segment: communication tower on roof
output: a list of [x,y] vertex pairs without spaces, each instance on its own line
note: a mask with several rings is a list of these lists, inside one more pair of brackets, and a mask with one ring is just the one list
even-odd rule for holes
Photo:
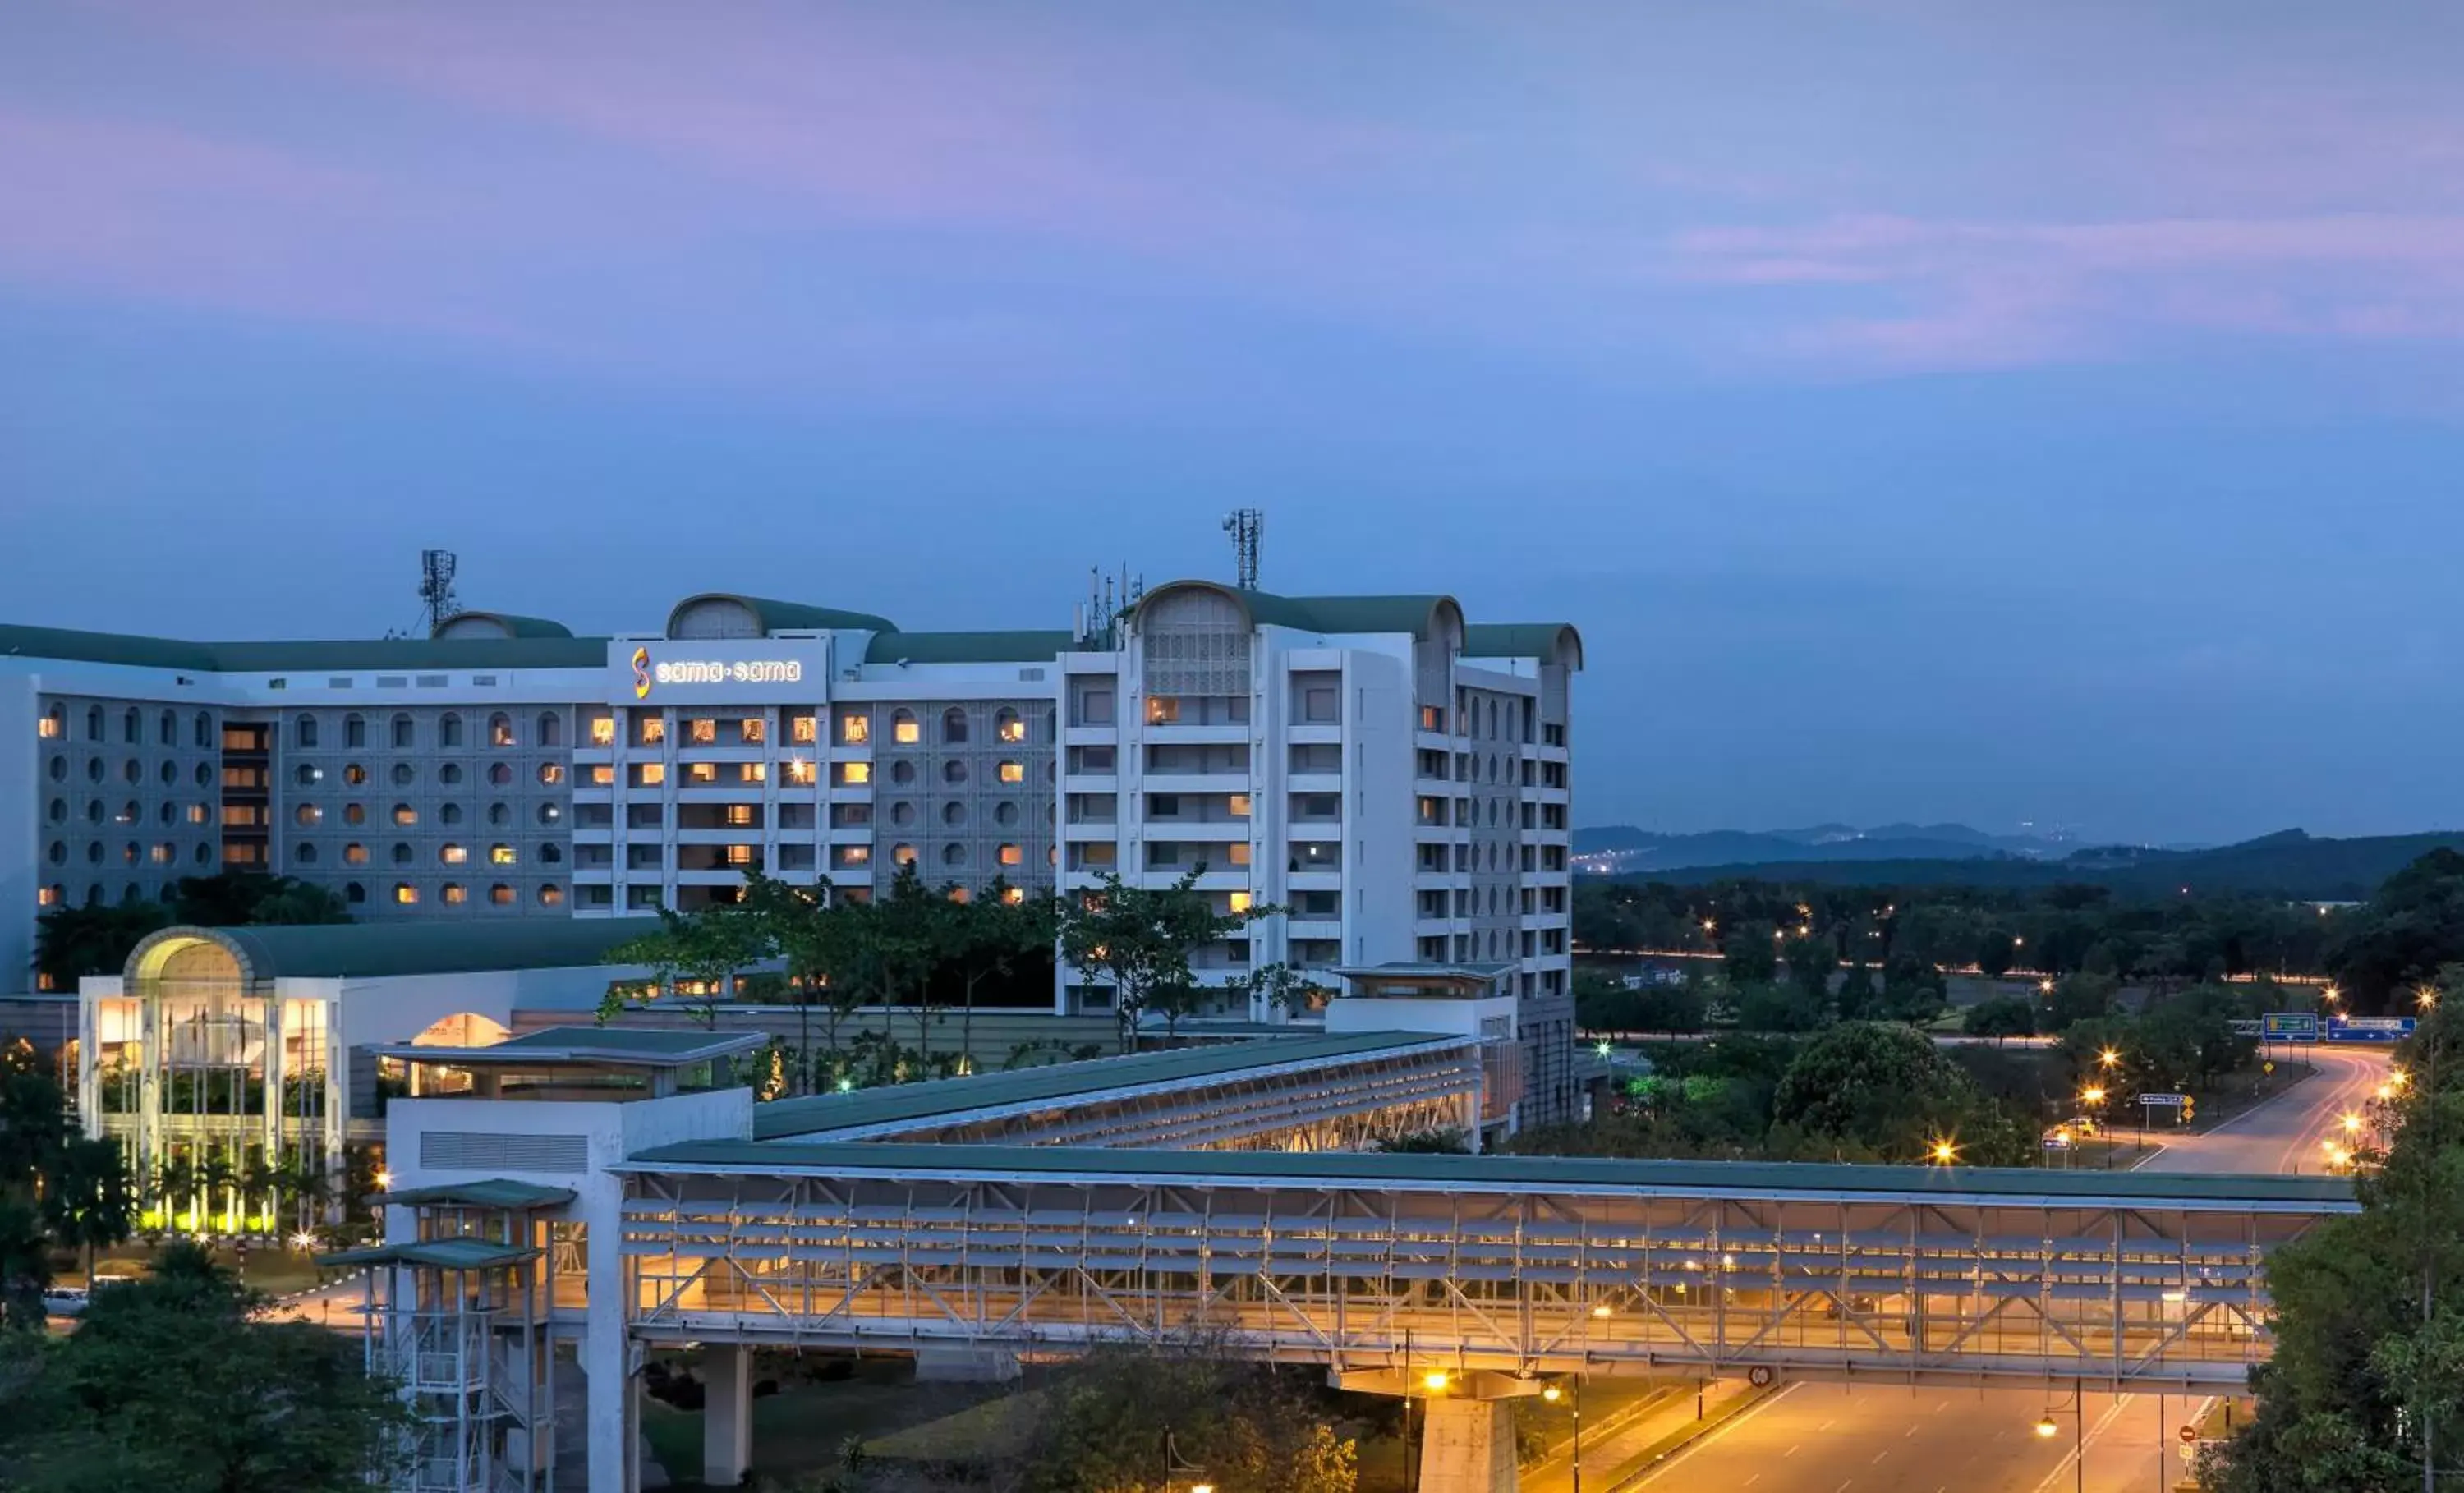
[[423,608],[424,636],[434,637],[444,622],[459,609],[452,586],[457,565],[455,553],[440,549],[428,549],[421,552],[422,578],[419,588]]
[[1263,509],[1243,508],[1234,512],[1223,518],[1223,531],[1232,536],[1236,554],[1236,585],[1243,590],[1256,590],[1259,583],[1260,558],[1264,524]]

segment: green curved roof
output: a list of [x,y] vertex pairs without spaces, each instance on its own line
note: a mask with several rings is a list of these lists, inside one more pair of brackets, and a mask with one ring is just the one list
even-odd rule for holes
[[1200,579],[1173,582],[1148,591],[1138,604],[1141,608],[1168,591],[1186,586],[1202,586],[1226,594],[1243,604],[1254,624],[1329,635],[1402,633],[1425,639],[1441,604],[1461,610],[1452,597],[1441,594],[1292,597],[1235,587]]
[[1468,657],[1504,658],[1536,658],[1545,662],[1554,659],[1562,644],[1571,636],[1574,648],[1575,665],[1580,668],[1583,648],[1578,630],[1569,624],[1556,623],[1479,624],[1466,626],[1463,652]]
[[231,642],[209,643],[47,627],[0,625],[0,658],[20,657],[206,672],[276,672],[296,670],[569,668],[604,668],[607,639],[547,635],[500,638]]
[[688,608],[704,601],[731,601],[751,610],[765,635],[784,630],[803,631],[856,630],[883,632],[895,630],[895,625],[885,618],[871,614],[748,596],[736,593],[697,593],[679,602],[671,609],[668,633],[672,638],[676,617]]
[[252,981],[287,977],[363,977],[588,966],[606,962],[606,952],[628,940],[662,929],[656,917],[593,918],[541,916],[492,921],[399,921],[333,925],[254,926],[213,929],[176,926],[151,934],[133,950],[126,966],[132,977],[151,952],[165,943],[207,938],[226,945],[241,959]]
[[570,638],[574,635],[564,625],[551,620],[490,610],[464,610],[444,619],[441,627],[465,619],[486,620],[498,624],[508,637],[532,639],[546,638]]
[[878,631],[869,643],[863,662],[873,665],[971,663],[1045,663],[1076,647],[1076,640],[1067,629],[1045,630],[923,632]]

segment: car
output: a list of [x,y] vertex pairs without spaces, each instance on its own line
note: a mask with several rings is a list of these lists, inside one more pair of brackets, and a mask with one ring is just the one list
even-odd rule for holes
[[81,1314],[88,1305],[89,1297],[86,1287],[63,1286],[53,1287],[45,1292],[43,1299],[46,1313],[51,1316],[71,1317]]

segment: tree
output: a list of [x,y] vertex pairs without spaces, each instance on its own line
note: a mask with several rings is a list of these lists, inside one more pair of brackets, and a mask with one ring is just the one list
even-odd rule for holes
[[44,913],[37,920],[33,966],[40,984],[50,990],[74,991],[82,976],[118,974],[123,971],[130,954],[144,937],[171,924],[171,911],[156,902],[138,902],[112,906],[62,907]]
[[[721,904],[684,913],[666,908],[659,909],[660,929],[627,941],[607,951],[606,963],[643,965],[651,969],[658,994],[683,994],[687,984],[694,987],[693,1014],[707,1029],[716,1026],[715,1003],[728,993],[736,977],[748,967],[778,956],[768,923],[742,904]],[[600,1007],[598,1019],[603,1025],[622,1010],[622,996],[612,989]]]
[[1981,974],[1991,978],[1999,978],[2014,966],[2017,952],[2013,935],[2003,929],[1995,928],[1988,932],[1980,941],[1975,957],[1975,962]]
[[1353,1493],[1356,1476],[1355,1444],[1337,1436],[1331,1423],[1289,1372],[1233,1360],[1218,1345],[1199,1341],[1100,1348],[1060,1373],[1023,1432],[1019,1460],[1027,1493],[1169,1493],[1164,1448],[1221,1487],[1274,1493]]
[[816,1004],[825,1009],[825,1043],[830,1051],[837,1052],[839,1025],[860,1005],[865,988],[857,974],[862,907],[839,898],[827,883],[797,888],[753,868],[745,872],[746,889],[741,906],[763,927],[765,938],[784,961],[787,992],[799,1010],[800,1033],[794,1091],[812,1093],[816,1070],[810,1026]]
[[1772,1098],[1772,1124],[1822,1139],[1853,1142],[1882,1157],[1905,1160],[1921,1158],[1937,1137],[1960,1140],[1962,1161],[1986,1164],[2012,1159],[2013,1145],[1966,1073],[1926,1036],[1896,1022],[1855,1022],[1837,1024],[1807,1043],[1781,1079]]
[[2097,1021],[2109,1014],[2116,986],[2112,978],[2082,972],[2062,977],[2046,997],[2044,1017],[2040,1024],[2043,1030],[2059,1033],[2081,1021]]
[[2001,1039],[2035,1035],[2035,1011],[2033,1002],[2018,997],[1997,997],[1979,1002],[1968,1011],[1965,1030],[1970,1035]]
[[1636,1030],[1662,1032],[1674,1036],[1703,1031],[1705,1015],[1705,1002],[1701,991],[1689,983],[1682,986],[1653,985],[1637,992],[1631,1016]]
[[1881,993],[1876,984],[1872,970],[1861,962],[1852,962],[1848,966],[1835,996],[1838,1016],[1843,1021],[1868,1020],[1880,1015],[1882,1008]]
[[116,1141],[79,1138],[65,1144],[48,1177],[42,1203],[44,1220],[54,1240],[79,1250],[87,1282],[93,1281],[96,1251],[124,1241],[134,1230],[139,1211],[135,1190],[123,1152]]
[[1809,1032],[1820,1026],[1828,1014],[1826,1006],[1794,984],[1765,984],[1741,989],[1733,1001],[1733,1014],[1736,1024],[1746,1031],[1783,1033]]
[[2400,1004],[2403,994],[2434,978],[2442,966],[2464,959],[2464,854],[2444,847],[2428,853],[2386,880],[2377,892],[2326,947],[2321,956],[2357,1013],[2379,1014]]
[[941,963],[956,968],[962,990],[961,1050],[972,1068],[972,1019],[979,984],[990,979],[1009,979],[1020,966],[1047,959],[1056,940],[1060,917],[1055,899],[1013,887],[999,875],[977,899],[945,901],[938,941]]
[[1263,997],[1267,1003],[1292,1016],[1308,1015],[1322,1010],[1332,994],[1330,988],[1307,970],[1280,961],[1273,961],[1254,969],[1246,979],[1246,986],[1252,997]]
[[365,1372],[358,1346],[318,1325],[260,1320],[264,1299],[237,1285],[197,1248],[182,1242],[167,1248],[153,1276],[94,1296],[76,1333],[44,1348],[0,1420],[0,1453],[11,1487],[30,1493],[77,1493],[130,1486],[168,1493],[229,1493],[277,1488],[293,1493],[357,1493],[381,1469],[409,1414],[390,1381]]
[[1191,868],[1167,889],[1133,887],[1115,873],[1103,872],[1098,887],[1064,901],[1059,911],[1062,957],[1084,977],[1105,979],[1112,985],[1121,1052],[1133,1051],[1137,1020],[1160,991],[1188,991],[1195,983],[1189,957],[1196,949],[1232,936],[1256,918],[1278,910],[1257,905],[1243,911],[1217,912],[1209,896],[1195,889],[1204,865]]
[[1830,980],[1839,962],[1829,936],[1817,933],[1790,938],[1784,945],[1789,979],[1815,1004],[1828,1006],[1830,1000]]
[[1724,959],[1724,971],[1732,985],[1741,988],[1749,985],[1767,983],[1777,977],[1776,929],[1771,922],[1755,921],[1722,931],[1721,952]]
[[275,879],[289,884],[271,890],[251,908],[250,923],[262,925],[325,925],[343,924],[351,921],[347,907],[340,895],[328,889],[287,878]]

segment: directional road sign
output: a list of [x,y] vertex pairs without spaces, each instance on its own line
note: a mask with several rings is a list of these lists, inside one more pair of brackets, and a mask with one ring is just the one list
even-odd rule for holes
[[2417,1020],[2410,1017],[2330,1017],[2325,1039],[2332,1043],[2390,1043],[2400,1042],[2412,1035]]
[[2321,1039],[2317,1015],[2310,1013],[2266,1013],[2261,1018],[2263,1038],[2271,1041],[2303,1043],[2316,1042]]

